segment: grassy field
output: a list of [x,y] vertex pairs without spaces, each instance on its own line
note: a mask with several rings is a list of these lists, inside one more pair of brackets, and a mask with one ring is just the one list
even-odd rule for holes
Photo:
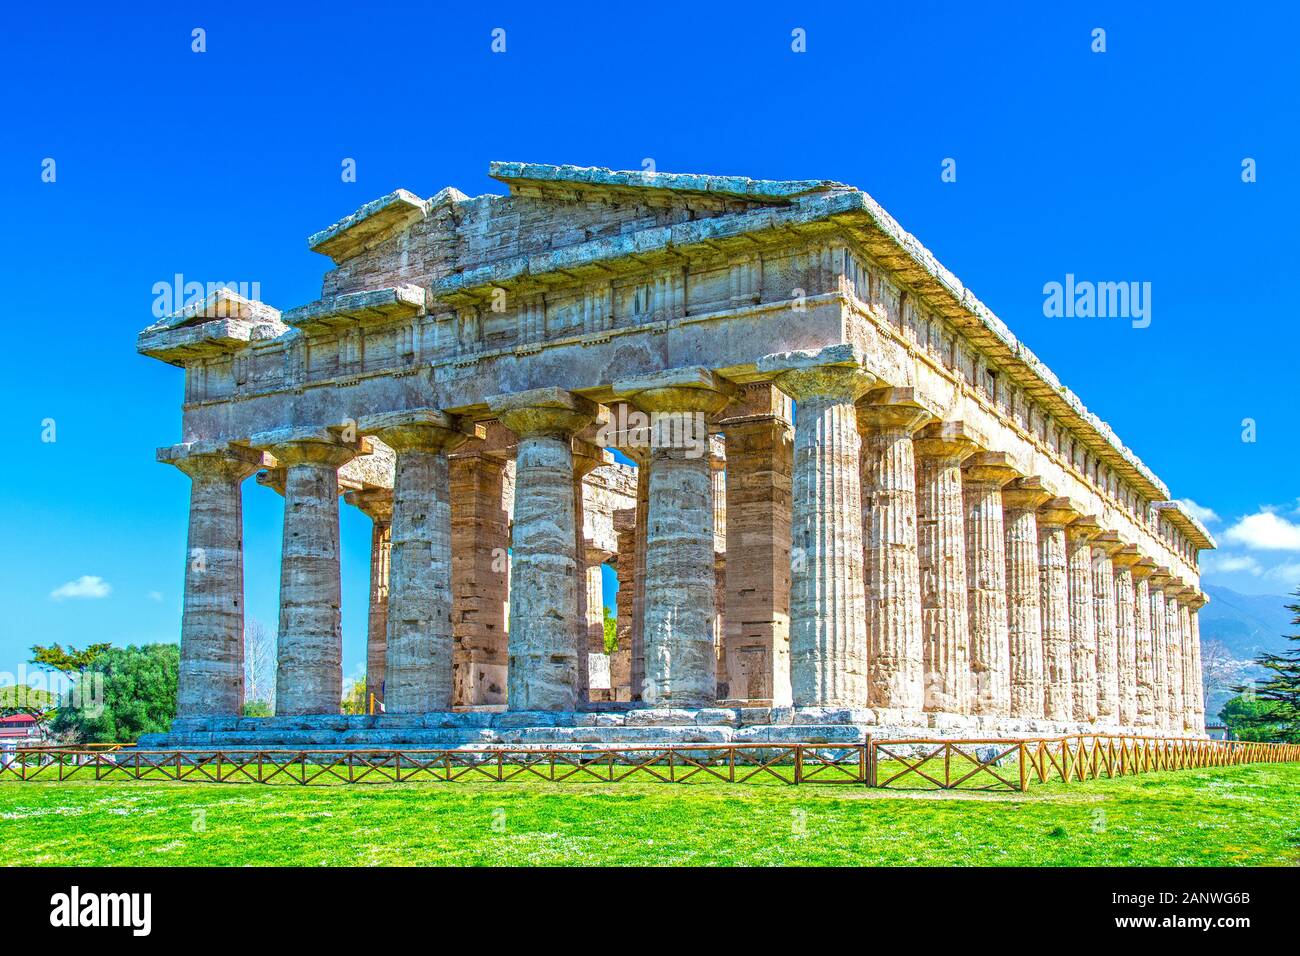
[[1300,764],[1258,764],[1034,787],[1028,794],[914,793],[869,790],[856,786],[688,784],[472,783],[316,787],[76,781],[0,783],[0,861],[9,865],[401,865],[632,865],[1300,865]]

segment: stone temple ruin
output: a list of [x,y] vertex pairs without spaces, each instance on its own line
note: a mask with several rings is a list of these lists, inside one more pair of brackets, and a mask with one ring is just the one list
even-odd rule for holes
[[[863,192],[843,185],[494,162],[489,171],[510,193],[469,198],[451,187],[426,200],[399,189],[308,239],[310,248],[333,260],[319,300],[283,312],[223,289],[144,329],[137,350],[186,370],[181,442],[157,453],[192,479],[177,721],[154,746],[439,746],[496,743],[859,741],[865,731],[966,737],[1103,730],[1171,736],[1204,735],[1198,624],[1198,553],[1215,542],[1149,469],[913,237]],[[252,475],[285,498],[275,718],[243,718],[242,484]],[[341,717],[339,498],[373,518],[367,681],[385,713]],[[618,648],[609,661],[609,687],[591,686],[589,662],[602,651],[601,565],[616,567]]]

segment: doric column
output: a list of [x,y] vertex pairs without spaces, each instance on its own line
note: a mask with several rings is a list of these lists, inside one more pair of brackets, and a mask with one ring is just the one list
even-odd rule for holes
[[394,480],[387,653],[385,676],[385,712],[392,714],[450,711],[453,703],[454,673],[454,646],[451,621],[451,521],[448,453],[463,443],[473,426],[431,408],[370,415],[357,424],[365,434],[374,434],[396,453]]
[[1111,559],[1124,545],[1116,533],[1107,531],[1097,535],[1092,546],[1093,566],[1094,613],[1096,637],[1097,721],[1105,725],[1116,725],[1119,721],[1119,693],[1117,631],[1117,611],[1114,566]]
[[633,613],[637,548],[636,543],[636,517],[634,508],[617,511],[614,518],[618,544],[618,553],[615,567],[618,580],[616,603],[618,649],[611,658],[611,689],[613,699],[619,701],[631,701],[631,666],[632,630],[636,624]]
[[715,607],[713,631],[716,663],[717,685],[715,700],[730,698],[725,639],[726,603],[726,455],[721,441],[713,439],[713,452],[710,460],[714,510],[714,591]]
[[864,525],[864,555],[868,648],[868,704],[873,707],[918,711],[924,706],[923,657],[917,530],[916,471],[912,434],[932,417],[916,400],[913,390],[885,388],[871,391],[858,406],[857,421],[862,440],[861,473]]
[[719,424],[726,437],[726,547],[727,561],[724,630],[724,643],[729,697],[738,699],[769,700],[780,706],[791,702],[789,666],[791,506],[794,430],[792,400],[769,382],[746,385]]
[[1181,698],[1173,730],[1183,733],[1194,730],[1196,721],[1197,689],[1201,682],[1199,664],[1194,658],[1190,637],[1190,617],[1185,628],[1182,612],[1182,603],[1190,590],[1180,578],[1173,578],[1165,588],[1166,618],[1166,627],[1170,642],[1181,665]]
[[926,425],[913,439],[917,463],[918,561],[926,711],[965,714],[971,713],[970,648],[962,477],[961,464],[979,449],[961,421]]
[[1131,569],[1134,591],[1134,608],[1136,707],[1135,726],[1149,728],[1156,727],[1156,686],[1155,642],[1149,614],[1149,600],[1148,579],[1156,569],[1155,563],[1144,556]]
[[572,437],[597,418],[598,407],[588,400],[558,388],[545,388],[490,398],[487,405],[518,438],[509,617],[508,707],[512,710],[573,710],[578,705],[579,655],[576,533],[574,505]]
[[651,416],[644,617],[645,674],[642,697],[648,704],[691,707],[712,704],[716,698],[716,660],[713,630],[715,598],[713,483],[707,420],[728,404],[732,390],[727,382],[703,367],[686,367],[615,385],[615,392]]
[[650,458],[648,449],[643,448],[630,455],[638,464],[637,472],[634,571],[634,580],[630,653],[631,701],[643,701],[646,669],[645,662],[645,647],[646,571],[650,482]]
[[970,457],[963,466],[963,499],[965,510],[965,539],[973,713],[986,716],[1007,716],[1010,711],[1010,658],[1008,629],[1006,541],[1003,509],[1002,488],[1018,475],[1003,452],[983,452]]
[[1037,509],[1053,496],[1035,476],[1015,480],[1002,490],[1006,544],[1008,627],[1010,666],[1010,716],[1017,718],[1042,718],[1044,713],[1042,611],[1037,520]]
[[758,370],[776,373],[775,384],[796,402],[792,503],[791,667],[792,700],[796,706],[865,706],[867,663],[860,473],[860,443],[854,402],[875,383],[874,377],[862,370],[860,351],[848,346],[834,346],[817,351],[782,353],[759,359]]
[[177,696],[177,717],[238,715],[244,703],[244,632],[242,509],[241,482],[263,465],[263,454],[246,447],[223,442],[196,442],[157,449],[157,461],[174,465],[191,478],[190,503]]
[[1136,726],[1136,704],[1137,696],[1135,603],[1132,568],[1142,558],[1135,546],[1127,545],[1112,557],[1115,579],[1117,656],[1116,661],[1116,677],[1118,688],[1118,718],[1121,726],[1128,728]]
[[[450,457],[452,560],[452,617],[455,686],[454,703],[464,705],[498,705],[506,702],[508,657],[506,609],[508,602],[510,528],[509,501],[513,484],[513,449],[490,447],[480,442],[468,442]],[[499,425],[488,427],[488,441],[491,445],[495,433],[508,431]]]
[[1151,634],[1156,677],[1155,682],[1156,690],[1153,708],[1155,715],[1155,726],[1163,730],[1170,730],[1170,685],[1169,646],[1165,608],[1164,589],[1171,577],[1168,568],[1156,567],[1147,579],[1148,603],[1144,611]]
[[1200,609],[1210,602],[1208,597],[1194,588],[1188,599],[1186,644],[1183,649],[1183,731],[1203,737],[1205,733],[1205,680],[1201,670],[1201,638]]
[[345,440],[331,429],[288,429],[255,434],[251,444],[270,453],[284,470],[284,522],[281,567],[276,704],[277,715],[339,714],[342,696],[341,597],[339,557],[338,469],[360,453],[369,453],[369,443]]
[[1072,696],[1072,716],[1074,721],[1092,723],[1097,719],[1097,638],[1092,565],[1092,541],[1100,531],[1094,516],[1082,516],[1066,526],[1068,577],[1070,607],[1070,641]]
[[372,530],[370,556],[370,579],[367,636],[366,675],[367,705],[371,696],[383,703],[386,666],[388,607],[391,553],[392,491],[388,489],[368,489],[345,492],[344,500],[364,513],[372,520]]
[[1072,674],[1072,638],[1070,624],[1069,553],[1066,526],[1080,516],[1079,511],[1068,498],[1053,498],[1042,505],[1037,514],[1043,666],[1044,716],[1049,719],[1062,722],[1071,720],[1073,715]]

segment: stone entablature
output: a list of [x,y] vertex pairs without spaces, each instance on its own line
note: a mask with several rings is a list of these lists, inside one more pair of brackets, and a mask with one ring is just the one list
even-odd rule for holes
[[[993,600],[970,610],[984,641],[1010,640],[1010,653],[984,661],[971,644],[971,667],[993,669],[994,716],[1033,717],[1045,695],[1056,720],[1078,709],[1061,669],[1084,661],[1069,609],[1121,599],[1116,649],[1095,648],[1098,680],[1117,681],[1114,714],[1132,723],[1132,653],[1147,646],[1131,605],[1152,600],[1125,568],[1139,558],[1188,583],[1198,580],[1197,552],[1214,541],[1153,474],[985,308],[865,194],[839,184],[493,164],[512,194],[471,199],[449,188],[427,201],[399,189],[311,238],[310,247],[335,259],[320,300],[283,312],[222,293],[144,330],[139,350],[187,369],[184,441],[256,444],[267,451],[267,484],[287,486],[268,436],[287,431],[360,435],[364,450],[339,457],[334,492],[393,488],[393,452],[367,423],[400,413],[443,422],[448,435],[477,425],[474,474],[462,451],[436,443],[421,451],[420,489],[477,488],[483,515],[461,526],[479,548],[501,537],[502,462],[525,458],[526,521],[511,528],[515,559],[530,569],[553,568],[559,542],[568,541],[576,588],[543,571],[481,593],[528,622],[527,659],[551,676],[518,687],[548,708],[585,693],[585,678],[549,615],[573,602],[596,640],[585,606],[598,601],[598,564],[618,558],[620,538],[635,539],[638,556],[619,571],[636,582],[630,680],[655,702],[707,706],[730,685],[784,695],[791,686],[767,668],[791,668],[795,704],[871,703],[887,711],[919,711],[932,695],[923,685],[923,661],[950,653],[958,605],[952,593],[928,598],[914,523],[920,497],[956,532],[960,461],[932,472],[935,487],[917,487],[912,434],[925,426],[956,427],[997,463],[978,506],[965,502],[970,589]],[[628,408],[708,415],[714,432],[748,431],[736,467],[790,475],[777,456],[795,454],[793,512],[780,486],[733,481],[721,449],[707,462],[655,454],[618,477],[619,488],[591,513],[592,475],[610,467],[591,443],[605,415]],[[828,529],[835,537],[860,535],[858,565],[831,551],[781,577],[737,551],[737,581],[768,581],[778,599],[728,590],[725,509],[733,486],[751,511],[745,534],[762,536],[761,562],[782,561],[781,535],[833,507],[862,511],[865,524]],[[495,704],[505,681],[502,618],[483,633],[456,627],[456,694]],[[1116,582],[1108,563],[1091,598],[1066,588],[1088,576],[1067,566],[1069,524],[1091,521],[1114,540]],[[819,588],[849,578],[863,587],[844,596],[843,613],[864,617],[825,645]],[[820,419],[804,434],[775,408],[754,418],[739,410],[752,397],[783,392]],[[798,493],[852,462],[862,462],[857,487],[799,505]],[[437,700],[450,699],[451,652],[437,660]],[[748,623],[723,628],[725,597],[738,603]],[[989,586],[987,560],[1006,561],[1006,578]],[[638,516],[616,529],[612,514],[630,509]],[[1052,583],[1039,598],[1039,570],[1050,569]],[[826,392],[831,378],[857,384]],[[478,678],[496,689],[480,700]]]

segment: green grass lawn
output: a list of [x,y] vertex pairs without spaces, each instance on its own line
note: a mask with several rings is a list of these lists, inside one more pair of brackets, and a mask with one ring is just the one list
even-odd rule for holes
[[0,782],[0,862],[16,865],[400,865],[567,865],[571,864],[724,865],[1300,865],[1300,765],[1296,764],[1261,764],[1035,786],[1026,794],[895,792],[852,786],[622,783],[472,782],[313,787],[151,782]]

